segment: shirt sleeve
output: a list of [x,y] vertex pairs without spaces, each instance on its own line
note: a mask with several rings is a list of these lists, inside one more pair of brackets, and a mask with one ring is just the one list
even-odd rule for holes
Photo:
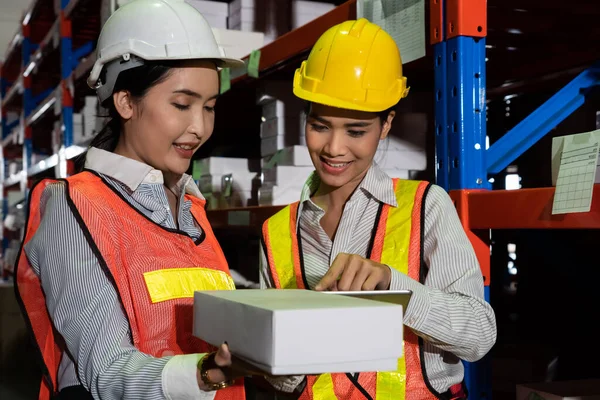
[[64,183],[50,184],[42,194],[40,209],[42,214],[39,229],[25,247],[25,252],[32,267],[40,278],[49,314],[57,330],[64,339],[68,350],[64,355],[70,357],[75,366],[81,384],[97,399],[192,399],[212,400],[215,392],[204,392],[199,389],[196,376],[196,366],[201,355],[197,354],[156,358],[138,351],[132,344],[130,327],[116,290],[103,271],[67,201]]
[[433,184],[425,198],[423,255],[428,271],[424,284],[412,279],[392,268],[391,290],[411,289],[413,294],[405,314],[405,324],[421,337],[441,349],[452,353],[464,360],[472,362],[481,359],[495,343],[497,334],[495,315],[493,309],[484,299],[483,277],[473,248],[462,226],[453,203],[445,190]]
[[259,277],[260,289],[269,289],[275,287],[272,276],[271,275],[270,270],[265,252],[264,243],[262,237],[260,242],[259,259]]

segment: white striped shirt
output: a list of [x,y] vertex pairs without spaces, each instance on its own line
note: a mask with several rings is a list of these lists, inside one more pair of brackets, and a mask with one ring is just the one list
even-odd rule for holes
[[[393,269],[390,290],[410,289],[414,292],[404,316],[404,323],[425,341],[424,360],[427,376],[435,391],[443,392],[463,380],[464,372],[460,359],[471,361],[479,360],[489,351],[495,342],[497,334],[495,316],[492,308],[484,299],[482,274],[472,246],[466,235],[453,204],[447,193],[440,186],[432,185],[425,198],[423,244],[424,261],[428,269],[424,285]],[[310,199],[321,183],[314,172],[303,187],[298,214],[298,227],[302,240],[304,270],[309,287],[313,289],[326,272],[338,254],[342,252],[366,256],[381,202],[397,207],[392,179],[374,163],[346,204],[333,241],[328,236],[319,223],[325,212]],[[274,287],[264,252],[261,245],[261,288]],[[289,391],[297,379],[289,384]]]
[[[50,316],[56,328],[65,341],[68,351],[61,360],[58,377],[59,389],[82,384],[95,398],[110,399],[166,399],[189,398],[213,400],[215,392],[202,392],[198,387],[196,373],[200,354],[155,358],[138,351],[132,344],[130,327],[121,304],[119,295],[105,274],[68,205],[64,183],[60,182],[46,187],[40,200],[41,222],[37,232],[24,248],[33,269],[40,278]],[[134,207],[156,223],[170,229],[177,229],[164,188],[162,173],[145,164],[102,150],[91,148],[86,157],[86,168],[96,172]],[[179,194],[178,228],[196,240],[202,234],[190,213],[191,202],[184,199],[184,193],[203,198],[190,176],[184,175],[174,190]]]

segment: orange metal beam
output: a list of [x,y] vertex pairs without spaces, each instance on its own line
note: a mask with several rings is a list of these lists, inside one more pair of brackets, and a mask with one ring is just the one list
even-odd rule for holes
[[451,191],[450,195],[455,205],[465,231],[475,251],[484,280],[484,285],[489,287],[491,280],[490,243],[490,236],[489,229],[477,230],[472,230],[472,222],[470,218],[470,195],[475,191],[460,190],[455,191]]
[[552,208],[555,188],[522,189],[507,191],[503,190],[485,191],[455,191],[450,194],[454,198],[462,197],[468,208],[468,213],[465,227],[471,230],[482,229],[600,229],[600,184],[595,184],[593,192],[593,198],[590,212],[552,215]]
[[[259,73],[262,73],[283,63],[311,49],[320,36],[328,29],[335,25],[351,19],[356,19],[356,0],[349,0],[327,13],[312,21],[278,38],[272,42],[261,48],[261,53],[259,65]],[[248,78],[246,74],[233,80],[232,83]],[[244,60],[248,59],[247,55]]]
[[443,39],[443,9],[442,0],[430,0],[430,44],[442,43]]
[[448,39],[459,36],[482,37],[487,37],[487,0],[446,0],[446,38]]

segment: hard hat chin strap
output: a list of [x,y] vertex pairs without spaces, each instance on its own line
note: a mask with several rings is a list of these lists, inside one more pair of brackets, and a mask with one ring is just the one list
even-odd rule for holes
[[101,104],[113,94],[114,87],[120,73],[130,69],[142,66],[145,64],[144,60],[133,55],[125,54],[120,58],[112,61],[105,66],[105,74],[104,79],[98,81],[97,94],[99,100]]

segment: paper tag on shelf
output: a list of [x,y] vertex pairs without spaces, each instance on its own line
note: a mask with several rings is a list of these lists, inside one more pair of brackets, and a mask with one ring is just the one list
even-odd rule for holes
[[220,71],[220,93],[222,94],[226,92],[231,88],[231,83],[230,70],[229,68],[225,68]]
[[599,154],[600,144],[593,131],[585,134],[572,135],[564,137],[563,146],[553,204],[552,215],[579,212],[589,212],[591,207],[592,196]]
[[400,51],[403,64],[404,64],[426,56],[425,26],[425,0],[358,0],[356,4],[357,10],[357,18],[363,17],[380,26],[393,37]]
[[250,55],[249,57],[248,64],[248,76],[256,78],[260,77],[259,76],[259,66],[260,62],[261,52],[260,50],[253,50]]

